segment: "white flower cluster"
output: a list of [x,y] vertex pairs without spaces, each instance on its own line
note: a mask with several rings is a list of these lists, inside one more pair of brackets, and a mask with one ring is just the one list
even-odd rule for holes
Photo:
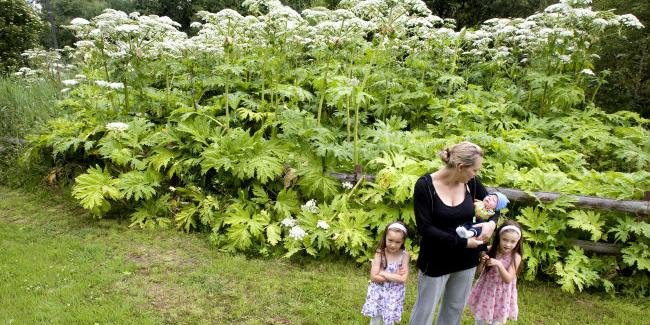
[[590,69],[585,68],[580,71],[583,75],[584,74],[591,76],[595,76],[595,73]]
[[301,240],[307,235],[306,231],[301,228],[300,226],[296,225],[291,228],[288,236],[296,240]]
[[80,17],[76,18],[75,18],[70,21],[70,25],[73,26],[82,26],[89,25],[90,23],[89,21],[83,18],[78,18]]
[[25,77],[31,80],[35,80],[44,77],[48,77],[51,79],[56,79],[60,78],[61,73],[69,71],[75,68],[75,66],[70,64],[64,64],[62,54],[71,48],[67,47],[66,48],[53,50],[31,49],[21,53],[21,56],[25,57],[29,62],[30,67],[23,67],[13,74],[17,76]]
[[248,8],[248,10],[254,13],[262,13],[265,8],[269,11],[279,7],[283,6],[280,0],[246,0],[240,5],[243,7]]
[[317,225],[315,225],[319,228],[326,230],[330,228],[329,224],[326,221],[322,220],[318,220]]
[[114,131],[118,132],[125,131],[129,128],[129,125],[125,123],[121,122],[111,122],[106,124],[105,128],[110,131]]
[[625,14],[618,17],[618,21],[622,24],[626,26],[631,27],[638,29],[640,29],[644,28],[644,26],[638,19],[638,18],[631,14]]
[[69,79],[67,80],[62,80],[61,83],[65,86],[73,86],[78,84],[80,82],[77,80],[73,79]]
[[281,222],[282,225],[286,227],[292,227],[296,225],[296,219],[292,218],[286,217]]
[[96,79],[95,84],[101,87],[108,88],[115,90],[123,89],[124,88],[124,84],[119,82],[113,82],[113,83],[102,80],[97,80]]
[[[200,58],[206,56],[218,61],[228,53],[248,54],[257,48],[276,49],[294,46],[301,49],[316,50],[320,49],[333,50],[354,48],[360,53],[365,47],[378,46],[405,53],[434,51],[440,58],[455,57],[460,54],[473,62],[498,61],[524,62],[542,47],[554,42],[556,52],[551,54],[562,64],[581,56],[572,54],[589,49],[591,31],[614,27],[644,28],[642,23],[633,15],[616,15],[611,12],[596,12],[591,9],[589,0],[564,0],[526,18],[496,18],[488,20],[477,30],[455,31],[455,21],[434,16],[422,0],[342,0],[337,10],[322,8],[307,9],[300,14],[276,0],[246,0],[241,4],[252,15],[244,16],[233,9],[225,9],[217,13],[198,12],[202,22],[192,23],[191,27],[197,29],[197,34],[191,38],[179,30],[180,25],[169,18],[107,9],[93,19],[74,18],[66,28],[73,30],[78,38],[75,56],[90,62],[99,58],[122,64],[134,58],[153,60],[164,58]],[[123,84],[97,80],[96,85],[113,89],[123,89]],[[44,67],[45,71],[60,71],[68,66],[59,63]],[[34,59],[44,55],[44,52],[25,53]],[[19,75],[36,74],[29,70],[21,70]],[[74,86],[72,79],[67,79],[64,85]],[[464,44],[461,49],[452,44]]]
[[305,204],[301,205],[301,209],[304,211],[310,212],[313,213],[318,213],[319,210],[317,206],[316,200],[312,199],[308,201]]
[[32,76],[37,74],[37,71],[27,67],[21,67],[18,71],[14,73],[14,75],[19,76],[24,76],[24,77],[28,76]]
[[354,186],[351,182],[347,181],[345,183],[344,181],[341,185],[344,189],[348,189],[348,190],[353,188]]
[[[89,59],[94,55],[102,54],[112,59],[121,59],[126,58],[131,54],[141,57],[155,58],[165,55],[179,55],[179,47],[188,36],[184,33],[177,30],[181,25],[169,18],[152,15],[143,16],[136,12],[129,15],[121,11],[106,8],[101,14],[89,21],[82,18],[76,18],[71,21],[70,25],[65,27],[75,32],[76,36],[82,40],[75,43],[82,57]],[[177,44],[172,48],[168,47],[170,41]],[[95,44],[102,44],[96,47]]]
[[622,25],[635,28],[643,28],[634,15],[615,16],[608,12],[593,12],[589,0],[563,0],[558,3],[548,7],[541,13],[537,13],[526,18],[509,19],[505,18],[496,18],[485,21],[479,30],[465,32],[465,39],[471,42],[473,48],[464,52],[463,55],[472,56],[478,61],[497,59],[507,60],[513,57],[513,53],[518,53],[519,57],[514,62],[523,62],[532,54],[551,43],[557,44],[554,55],[558,61],[564,64],[570,63],[574,52],[587,50],[590,46],[589,37],[593,29],[600,30],[609,27]]

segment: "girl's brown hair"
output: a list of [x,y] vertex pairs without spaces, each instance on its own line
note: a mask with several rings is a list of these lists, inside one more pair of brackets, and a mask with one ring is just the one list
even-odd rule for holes
[[[399,221],[395,221],[388,224],[385,229],[383,233],[380,241],[375,252],[380,253],[381,261],[380,265],[381,269],[385,269],[387,266],[387,260],[385,252],[386,244],[386,237],[390,226],[395,223],[402,225],[406,229],[407,229],[405,224]],[[400,230],[401,229],[391,228],[390,231],[394,231],[402,233],[403,237],[401,248],[402,250],[405,249],[406,233]]]
[[[520,232],[520,236],[518,241],[512,252],[514,256],[515,252],[516,253],[523,257],[523,239],[524,241],[523,234],[520,224],[513,220],[508,220],[502,224],[495,232],[492,244],[486,254],[491,258],[495,258],[500,244],[501,230],[506,226],[513,226],[518,228]],[[516,271],[518,273],[521,267],[521,262]],[[510,232],[515,230],[507,229],[503,232]]]

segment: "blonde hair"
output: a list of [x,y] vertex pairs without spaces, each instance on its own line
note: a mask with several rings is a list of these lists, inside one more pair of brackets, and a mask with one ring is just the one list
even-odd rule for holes
[[484,154],[482,149],[477,145],[471,142],[467,141],[463,141],[455,145],[450,148],[446,148],[438,153],[440,157],[447,167],[452,168],[460,165],[464,167],[471,166],[475,164],[479,157],[483,157]]

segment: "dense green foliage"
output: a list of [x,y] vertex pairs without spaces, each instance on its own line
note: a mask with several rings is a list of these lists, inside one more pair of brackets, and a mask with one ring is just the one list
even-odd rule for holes
[[[620,110],[628,110],[640,113],[643,117],[650,117],[650,63],[650,35],[647,30],[627,29],[618,34],[608,35],[600,42],[602,49],[598,51],[600,58],[595,63],[599,71],[608,71],[607,82],[603,84],[596,99],[597,103],[607,111],[612,112]],[[443,1],[425,1],[431,10],[439,16],[444,17],[454,18],[460,27],[468,27],[477,26],[487,19],[497,17],[525,17],[541,10],[555,1],[491,0],[487,1],[471,0],[445,0]],[[647,27],[650,22],[650,2],[643,0],[594,0],[593,5],[596,10],[612,10],[619,14],[630,13],[634,15]]]
[[40,29],[42,25],[38,16],[24,0],[0,0],[0,31],[0,74],[16,69],[21,66],[23,60],[21,56],[22,52],[33,47],[37,44]]
[[[411,201],[412,186],[419,176],[440,166],[435,152],[462,139],[472,140],[487,150],[483,179],[489,185],[638,200],[650,186],[650,146],[649,121],[632,112],[605,113],[593,103],[605,76],[594,68],[598,41],[609,35],[641,26],[634,16],[591,11],[585,1],[566,1],[524,19],[491,19],[476,30],[453,31],[453,21],[434,17],[422,1],[341,1],[339,10],[315,9],[298,13],[276,1],[249,0],[244,2],[250,17],[228,9],[217,13],[199,12],[202,22],[191,25],[197,32],[193,38],[178,30],[181,25],[167,18],[108,10],[91,20],[75,19],[70,23],[80,40],[71,56],[80,74],[61,82],[72,88],[59,106],[74,113],[51,121],[48,131],[33,138],[32,157],[51,156],[61,171],[68,166],[87,166],[88,170],[76,178],[73,194],[84,207],[100,217],[112,213],[129,213],[133,226],[158,227],[173,225],[186,231],[209,230],[212,242],[222,249],[265,255],[347,255],[364,262],[371,252],[378,231],[390,220],[401,219],[414,229]],[[525,277],[551,276],[568,291],[594,287],[646,295],[650,292],[650,225],[627,215],[574,209],[567,199],[548,204],[512,207],[505,217],[517,218],[524,226],[528,240]],[[591,255],[573,246],[571,238],[618,243],[622,248],[622,258]],[[378,176],[374,182],[340,183],[329,172],[350,172],[359,168]],[[417,256],[417,247],[409,237],[407,247]]]
[[[608,35],[602,43],[604,48],[599,51],[601,59],[594,61],[600,71],[608,70],[610,74],[601,88],[595,102],[607,111],[629,110],[640,113],[643,117],[650,117],[649,101],[650,91],[648,64],[643,64],[650,60],[648,47],[650,35],[644,30],[621,30],[622,35]],[[242,1],[226,0],[196,0],[192,1],[150,0],[48,0],[47,3],[51,9],[51,18],[48,14],[47,5],[42,12],[43,21],[54,19],[55,29],[45,26],[41,43],[46,47],[53,47],[51,32],[55,32],[59,47],[74,44],[74,35],[64,27],[75,17],[89,18],[99,14],[105,7],[128,12],[137,11],[144,15],[151,14],[168,17],[181,24],[180,30],[189,33],[193,33],[189,26],[191,22],[197,19],[196,12],[203,11],[216,12],[228,8],[242,12],[246,9],[241,6]],[[550,0],[539,1],[501,0],[478,1],[474,0],[456,0],[434,1],[423,1],[437,16],[456,19],[457,28],[478,26],[486,19],[498,17],[526,17],[543,9],[554,2]],[[613,10],[617,13],[632,13],[646,26],[650,20],[650,3],[642,0],[595,0],[593,6],[599,10]],[[340,0],[288,0],[283,3],[299,12],[307,8],[321,6],[333,9],[339,4]]]

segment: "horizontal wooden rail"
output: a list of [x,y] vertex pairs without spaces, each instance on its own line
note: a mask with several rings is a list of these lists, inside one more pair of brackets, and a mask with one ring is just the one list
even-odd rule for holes
[[[629,200],[618,200],[589,196],[568,195],[559,193],[549,192],[531,192],[531,194],[521,190],[501,187],[488,187],[488,191],[498,191],[502,193],[512,201],[521,202],[535,202],[537,199],[543,202],[551,202],[565,195],[573,199],[576,207],[634,213],[641,219],[647,218],[650,213],[650,200],[643,201]],[[622,254],[617,244],[611,243],[597,242],[574,239],[572,243],[586,251],[603,254],[616,255]],[[346,181],[355,182],[362,178],[368,181],[374,181],[376,176],[359,173],[352,174],[336,173],[330,173],[331,176],[341,181]],[[646,191],[646,198],[650,195]]]
[[[564,195],[574,200],[575,207],[594,209],[624,212],[634,213],[643,217],[650,215],[650,201],[632,200],[619,200],[589,196],[572,195],[550,192],[531,192],[532,196],[524,191],[516,189],[500,187],[488,187],[488,190],[498,191],[502,193],[512,201],[521,202],[533,202],[537,199],[543,202],[552,202]],[[356,174],[330,173],[331,176],[341,181],[346,181],[355,182],[359,179],[363,178],[368,181],[374,181],[375,176],[361,173]]]
[[582,248],[583,250],[602,254],[615,255],[620,255],[621,252],[617,244],[612,243],[596,242],[574,239],[573,244]]
[[[589,196],[582,196],[565,194],[564,195],[576,201],[574,202],[576,207],[624,212],[634,213],[646,216],[650,214],[650,201],[628,200],[619,200]],[[563,194],[551,192],[532,192],[533,196],[523,191],[517,189],[498,187],[488,188],[502,193],[511,200],[519,202],[534,202],[536,198],[543,202],[551,202],[560,198]]]

